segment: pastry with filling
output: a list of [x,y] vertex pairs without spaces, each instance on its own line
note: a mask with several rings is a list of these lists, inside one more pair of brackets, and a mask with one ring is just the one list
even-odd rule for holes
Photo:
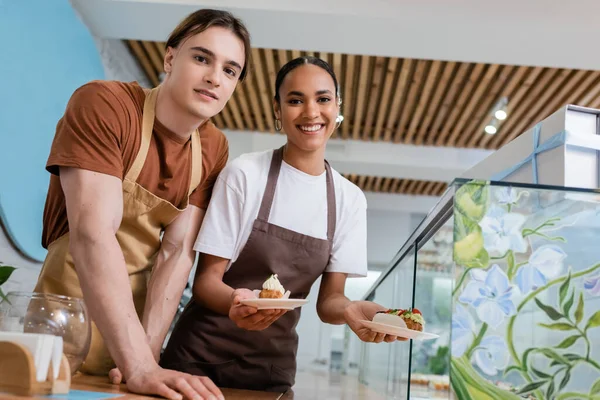
[[272,274],[270,278],[265,281],[262,286],[262,289],[259,295],[259,298],[273,298],[275,299],[284,297],[285,292],[284,288],[279,281],[276,274]]
[[391,325],[402,327],[406,326],[407,328],[412,330],[423,331],[424,319],[421,313],[418,309],[414,308],[415,309],[391,309],[384,311],[377,312],[372,322],[376,322]]

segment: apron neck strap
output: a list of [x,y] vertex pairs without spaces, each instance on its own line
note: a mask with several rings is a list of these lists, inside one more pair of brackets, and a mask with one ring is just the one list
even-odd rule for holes
[[[129,181],[136,182],[143,167],[146,159],[153,133],[153,129],[155,117],[155,110],[158,93],[160,86],[152,89],[147,95],[144,102],[142,125],[142,131],[140,147],[135,159],[131,167],[124,178]],[[188,196],[192,193],[201,182],[202,172],[202,152],[200,135],[197,129],[192,135],[191,149],[192,153],[192,168],[190,180],[190,186],[188,192]]]
[[333,244],[333,239],[336,228],[336,222],[337,218],[336,211],[336,206],[335,189],[333,181],[333,175],[329,163],[325,160],[326,177],[327,189],[327,216],[328,220],[327,231],[327,237],[329,242]]
[[[267,183],[258,214],[258,219],[263,221],[268,222],[276,188],[278,178],[283,160],[283,147],[274,150],[268,175]],[[332,242],[336,226],[336,207],[335,190],[333,182],[331,167],[327,161],[325,162],[327,193],[327,237],[329,242]]]
[[191,164],[192,166],[189,191],[188,192],[188,197],[194,191],[201,182],[202,175],[203,171],[202,158],[203,158],[202,153],[201,139],[198,130],[195,130],[192,136],[191,148],[192,156]]
[[147,95],[144,102],[142,125],[142,130],[140,147],[137,155],[132,165],[126,175],[124,179],[134,182],[136,182],[144,164],[146,159],[152,135],[155,116],[155,109],[158,92],[158,87],[154,87]]

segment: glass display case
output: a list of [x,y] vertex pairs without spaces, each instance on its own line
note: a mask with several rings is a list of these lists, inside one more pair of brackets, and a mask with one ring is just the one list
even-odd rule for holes
[[437,204],[401,249],[389,267],[373,285],[365,298],[390,308],[418,308],[426,319],[424,330],[440,335],[436,340],[397,342],[390,344],[361,344],[360,381],[388,399],[557,399],[600,399],[600,220],[600,191],[498,182],[455,180]]

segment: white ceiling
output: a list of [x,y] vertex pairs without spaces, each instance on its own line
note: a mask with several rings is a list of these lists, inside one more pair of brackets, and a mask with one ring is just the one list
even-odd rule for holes
[[534,65],[588,69],[600,69],[600,54],[596,45],[600,30],[600,0],[431,0],[415,1],[393,0],[96,0],[70,0],[93,32],[99,37],[164,41],[173,27],[187,14],[199,8],[208,7],[227,9],[243,19],[251,31],[254,47],[276,48],[432,59],[524,65]]

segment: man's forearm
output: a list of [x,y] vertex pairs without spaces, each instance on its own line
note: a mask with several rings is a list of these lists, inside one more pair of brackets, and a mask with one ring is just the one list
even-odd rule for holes
[[318,315],[323,322],[338,325],[343,324],[346,322],[344,318],[344,311],[351,302],[345,295],[338,293],[333,293],[326,298],[322,299],[317,306]]
[[92,318],[96,324],[113,359],[126,378],[132,375],[136,370],[156,365],[134,306],[132,292],[122,251],[113,232],[94,232],[93,236],[89,234],[80,234],[71,231],[70,244],[70,251],[73,257],[86,304]]
[[195,256],[194,250],[171,245],[164,241],[160,250],[149,283],[143,317],[143,325],[154,357],[158,360],[164,341],[177,310],[184,289],[188,280]]

